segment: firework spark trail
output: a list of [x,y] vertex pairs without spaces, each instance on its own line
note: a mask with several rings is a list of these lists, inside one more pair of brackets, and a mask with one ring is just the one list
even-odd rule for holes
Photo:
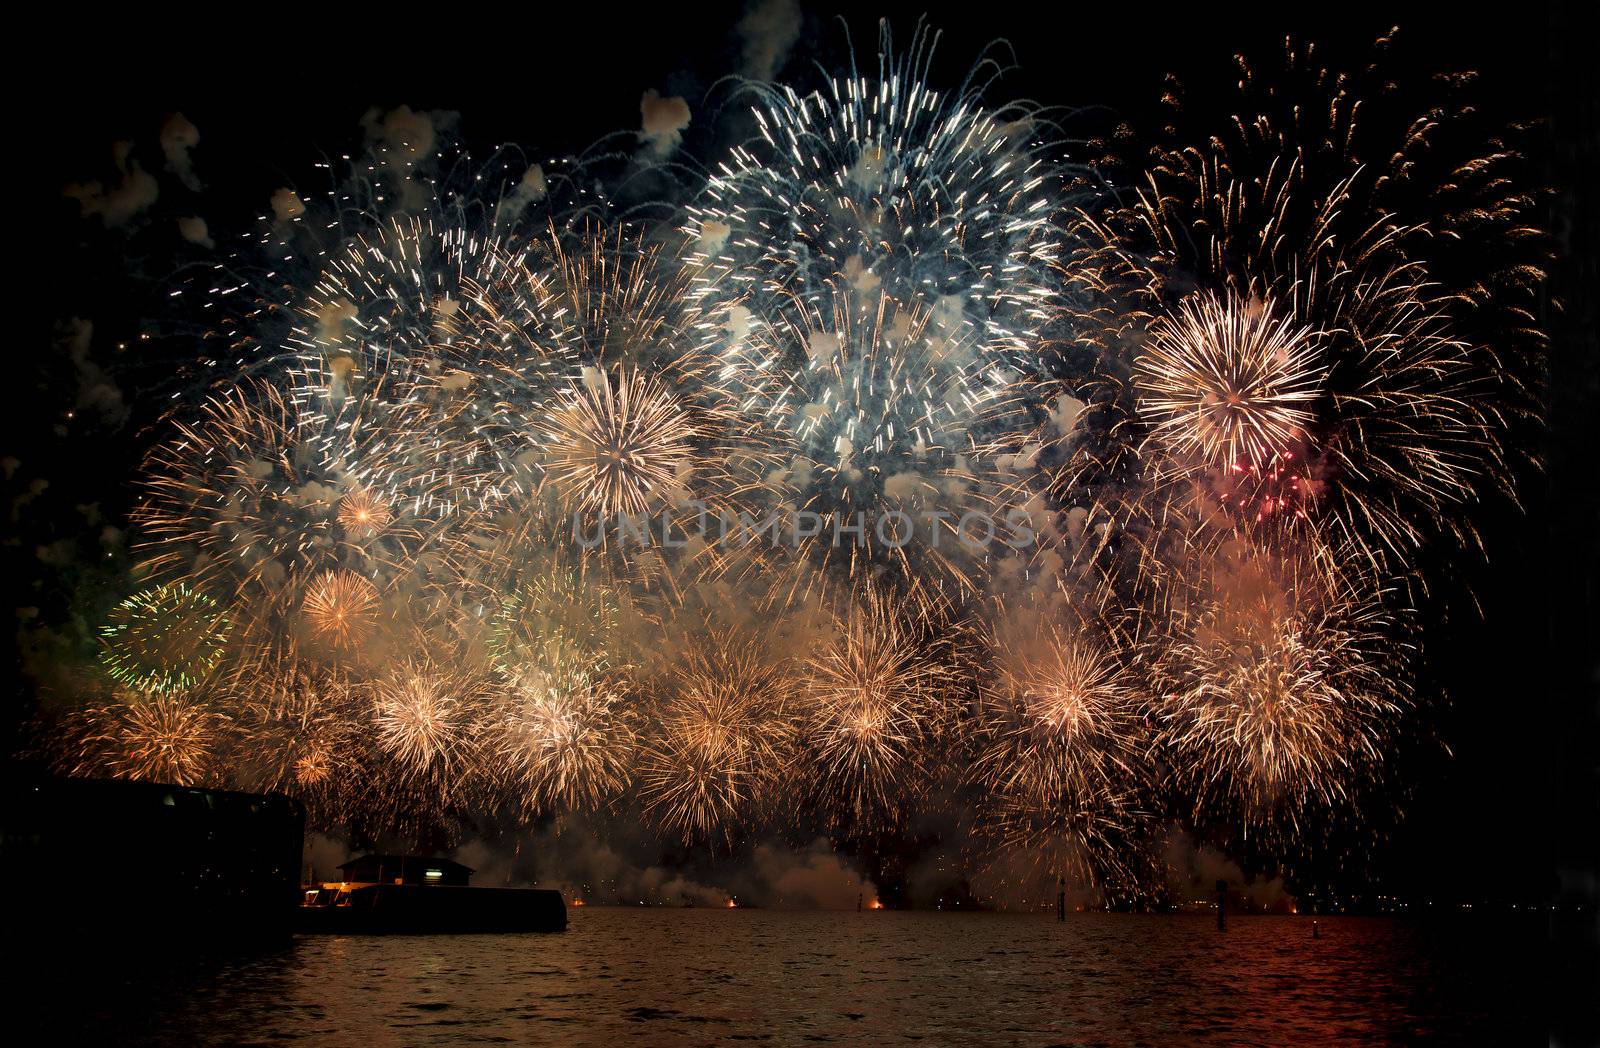
[[638,787],[647,813],[667,832],[687,841],[730,839],[737,829],[758,817],[782,779],[785,752],[793,732],[787,699],[792,684],[783,665],[765,656],[757,638],[740,638],[729,633],[712,633],[688,656],[681,671],[677,691],[661,710],[659,729],[645,745],[641,757]]
[[226,654],[230,624],[215,601],[179,582],[142,590],[114,607],[108,623],[101,628],[101,661],[112,678],[136,690],[155,693],[185,691],[208,676]]
[[796,774],[811,783],[810,789],[842,825],[869,828],[880,822],[894,822],[908,810],[906,791],[918,786],[937,717],[938,689],[949,671],[930,653],[928,644],[882,594],[869,587],[835,623],[835,636],[805,663],[798,714]]
[[1384,764],[1386,733],[1405,707],[1406,652],[1396,647],[1394,614],[1384,605],[1385,587],[1366,573],[1352,551],[1298,539],[1267,544],[1232,541],[1174,580],[1169,612],[1148,642],[1158,749],[1168,755],[1197,811],[1222,809],[1262,833],[1286,826],[1298,833],[1308,814],[1348,805]]
[[637,732],[627,699],[605,668],[578,649],[553,646],[537,664],[525,665],[511,681],[493,715],[495,754],[527,809],[534,812],[568,812],[592,810],[621,793],[629,783]]

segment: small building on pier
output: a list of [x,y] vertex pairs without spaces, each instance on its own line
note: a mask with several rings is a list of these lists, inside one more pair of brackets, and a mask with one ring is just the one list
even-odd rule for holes
[[448,859],[403,855],[369,854],[340,865],[341,881],[348,883],[394,884],[446,886],[468,886],[473,869]]

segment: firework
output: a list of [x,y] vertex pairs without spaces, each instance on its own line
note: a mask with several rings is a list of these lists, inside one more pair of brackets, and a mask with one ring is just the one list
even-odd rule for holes
[[201,404],[196,421],[176,423],[172,438],[157,447],[146,463],[146,497],[135,515],[144,535],[136,550],[144,556],[145,569],[157,574],[188,573],[192,585],[227,595],[244,605],[259,595],[269,600],[278,595],[286,579],[303,575],[330,541],[322,505],[315,499],[296,499],[314,478],[299,468],[293,411],[274,387],[246,384],[214,395]]
[[801,750],[800,767],[824,805],[843,822],[851,825],[901,817],[905,810],[903,791],[916,779],[929,749],[938,691],[946,671],[930,653],[928,643],[883,596],[871,588],[835,623],[835,636],[805,666],[798,715],[797,742]]
[[[738,400],[742,392],[697,337],[696,312],[689,298],[689,270],[639,232],[588,225],[565,235],[552,228],[539,244],[538,257],[549,272],[560,314],[554,336],[578,368],[556,389],[539,424],[542,469],[562,511],[588,520],[652,514],[684,533],[701,530],[705,515],[718,519],[738,514],[741,495],[777,467],[780,448],[749,425]],[[661,571],[714,574],[722,565],[687,566],[663,561]],[[618,578],[629,575],[625,565],[610,565]]]
[[330,571],[319,575],[307,588],[303,609],[305,619],[319,636],[340,647],[355,647],[371,634],[378,624],[380,601],[376,590],[367,579],[350,571]]
[[580,367],[607,368],[625,366],[647,372],[669,385],[686,391],[695,386],[708,363],[694,351],[688,300],[688,275],[678,260],[669,256],[642,231],[587,223],[568,232],[551,225],[536,241],[531,255],[552,291],[550,335],[561,344],[560,355]]
[[1140,819],[1137,791],[1141,770],[1136,685],[1133,678],[1086,625],[1069,628],[1020,618],[995,637],[995,673],[984,689],[974,727],[976,748],[967,777],[982,791],[985,826],[999,851],[1029,856],[1036,873],[1068,877],[1076,884],[1103,884],[1126,879],[1129,847]]
[[[135,522],[140,590],[101,629],[101,663],[127,694],[65,717],[54,757],[68,771],[287,790],[308,801],[314,824],[438,841],[485,825],[640,813],[666,842],[735,846],[754,829],[863,838],[912,826],[916,811],[973,834],[969,852],[1000,877],[1064,877],[1105,888],[1132,882],[1153,812],[1289,846],[1361,807],[1411,717],[1409,602],[1429,581],[1412,559],[1436,535],[1472,541],[1471,500],[1501,486],[1537,335],[1526,314],[1539,249],[1510,149],[1461,158],[1443,130],[1473,117],[1449,104],[1397,125],[1361,102],[1389,85],[1325,72],[1299,50],[1270,82],[1245,69],[1238,115],[1213,135],[1178,114],[1135,172],[1073,170],[1045,112],[993,103],[992,54],[951,92],[931,86],[932,34],[897,56],[885,28],[874,71],[850,70],[809,90],[743,83],[755,134],[722,158],[668,224],[611,221],[591,168],[531,168],[499,197],[466,190],[472,164],[386,145],[358,161],[327,202],[295,200],[262,239],[261,279],[218,280],[207,326],[226,345],[197,401],[180,398],[142,468]],[[595,524],[618,515],[650,519],[648,545]],[[1458,246],[1495,244],[1489,273]],[[580,208],[558,214],[545,196],[557,187]]]
[[1051,219],[1059,206],[1060,181],[1045,134],[1049,126],[1034,109],[1020,105],[986,108],[982,98],[989,84],[971,78],[959,92],[941,93],[927,83],[934,36],[919,30],[907,52],[896,58],[886,23],[880,39],[876,77],[852,72],[805,96],[785,86],[752,86],[758,136],[722,162],[689,212],[690,264],[696,274],[696,296],[708,315],[708,332],[736,341],[744,319],[768,324],[790,304],[815,311],[831,283],[842,278],[863,292],[875,288],[899,301],[944,304],[982,328],[984,342],[1026,350],[1054,292],[1047,269],[1057,250]]
[[525,808],[533,812],[592,809],[621,792],[628,783],[635,735],[625,698],[601,666],[571,650],[551,649],[539,664],[525,666],[511,682],[494,718],[495,752],[515,784]]
[[[340,438],[314,445],[325,468],[337,467],[366,489],[420,517],[447,517],[466,508],[488,506],[539,483],[529,467],[531,423],[552,386],[570,367],[548,325],[558,310],[546,283],[523,252],[443,221],[395,218],[354,239],[331,260],[296,310],[300,321],[287,340],[292,395],[303,421]],[[363,417],[373,446],[352,457],[344,433],[361,428]]]
[[118,777],[195,786],[208,782],[220,769],[217,764],[226,720],[197,701],[181,696],[159,695],[122,702],[100,713],[96,719],[102,726],[98,742],[107,749],[110,772]]
[[[1268,80],[1242,63],[1240,110],[1223,133],[1157,147],[1136,202],[1098,230],[1113,239],[1089,266],[1103,285],[1132,284],[1121,306],[1135,320],[1147,318],[1152,336],[1140,393],[1158,435],[1178,437],[1177,448],[1202,449],[1209,465],[1239,474],[1217,501],[1267,516],[1286,506],[1338,532],[1368,559],[1411,556],[1432,533],[1472,542],[1471,528],[1453,508],[1505,484],[1506,424],[1524,402],[1518,358],[1541,343],[1526,321],[1528,299],[1541,277],[1542,237],[1527,224],[1531,200],[1508,175],[1517,155],[1498,141],[1490,156],[1448,156],[1433,143],[1473,118],[1471,107],[1443,101],[1406,123],[1363,114],[1362,99],[1386,88],[1319,67],[1313,50],[1291,44],[1283,71]],[[1232,390],[1267,413],[1231,413],[1231,424],[1215,410],[1183,411],[1201,391],[1198,321],[1213,326],[1245,302],[1262,303],[1256,319],[1258,362],[1269,365],[1250,389]],[[1491,272],[1459,265],[1451,245],[1474,240],[1504,245],[1490,257]],[[1173,298],[1198,284],[1214,306],[1174,306]]]
[[416,770],[449,769],[452,761],[461,757],[471,742],[476,701],[482,697],[479,683],[463,674],[453,674],[425,666],[405,665],[378,686],[374,704],[374,727],[377,744],[400,764]]
[[230,623],[212,599],[178,582],[143,590],[114,607],[109,622],[101,628],[101,661],[113,678],[136,690],[155,693],[182,691],[204,679],[218,664],[226,650]]
[[1012,469],[1025,467],[1034,426],[1028,399],[1047,390],[986,351],[968,322],[878,295],[865,316],[852,313],[843,290],[829,311],[752,336],[726,371],[775,447],[784,449],[787,465],[764,478],[763,489],[773,504],[813,514],[822,523],[807,536],[793,535],[793,545],[802,551],[801,592],[842,573],[854,589],[881,573],[926,604],[948,601],[974,591],[985,556],[999,553],[1021,533],[1007,511]]
[[385,501],[369,492],[358,490],[346,495],[340,500],[338,508],[338,519],[346,535],[356,540],[369,539],[382,533],[393,519],[392,511]]
[[497,672],[514,677],[526,667],[538,665],[552,650],[564,655],[569,648],[597,658],[602,652],[615,666],[622,640],[619,635],[617,599],[611,589],[583,577],[574,566],[553,563],[529,572],[501,601],[490,621],[489,656]]
[[986,747],[973,765],[978,778],[994,791],[1029,793],[1050,799],[1079,791],[1087,778],[1106,774],[1104,766],[1110,763],[1125,772],[1131,763],[1134,690],[1129,676],[1109,653],[1087,637],[1069,635],[1053,625],[1027,643],[1004,653],[999,674],[985,697]]
[[322,799],[334,791],[338,779],[352,771],[361,737],[366,731],[360,688],[341,670],[281,652],[269,652],[259,658],[242,660],[223,689],[236,710],[235,726],[244,739],[239,758],[252,770],[239,773],[257,789],[288,791],[305,800]]
[[547,417],[544,466],[566,501],[578,509],[608,516],[619,514],[641,515],[683,489],[682,484],[693,463],[691,442],[695,435],[692,423],[665,385],[637,372],[606,373],[589,369],[574,387],[564,392]]
[[1186,581],[1176,581],[1171,612],[1149,644],[1158,750],[1170,760],[1198,810],[1226,811],[1254,828],[1301,827],[1308,811],[1336,811],[1350,804],[1384,761],[1384,738],[1408,704],[1404,697],[1405,659],[1392,640],[1399,630],[1384,602],[1384,588],[1364,572],[1349,550],[1331,550],[1295,540],[1269,545],[1234,541],[1208,555]]
[[1149,346],[1135,362],[1135,384],[1141,395],[1139,407],[1151,423],[1151,435],[1173,459],[1196,461],[1201,467],[1225,473],[1291,460],[1302,449],[1312,417],[1308,408],[1317,395],[1320,376],[1312,332],[1292,329],[1287,318],[1276,318],[1272,304],[1205,298],[1183,304],[1176,318],[1161,317],[1152,328]]
[[729,840],[760,811],[781,779],[784,752],[791,734],[787,705],[789,682],[784,667],[767,657],[756,639],[714,632],[686,658],[675,693],[660,714],[660,726],[642,749],[638,786],[647,811],[665,831],[686,841]]
[[930,89],[926,76],[935,38],[919,29],[909,51],[897,58],[884,26],[876,77],[851,73],[806,96],[784,87],[751,87],[758,138],[732,152],[688,211],[689,264],[701,346],[740,413],[763,424],[762,435],[781,455],[752,485],[772,504],[822,516],[825,541],[813,541],[779,590],[783,600],[806,598],[842,567],[851,587],[887,569],[918,600],[931,606],[959,599],[976,589],[982,559],[958,540],[957,524],[968,512],[994,513],[996,491],[1011,488],[1010,470],[1030,468],[1034,442],[1029,402],[1049,401],[1048,376],[1038,369],[1035,340],[1056,292],[1050,269],[1059,247],[1051,218],[1061,205],[1062,181],[1041,115],[1027,106],[985,107],[986,83],[975,77],[952,95]]
[[[383,444],[368,438],[362,425],[331,435],[306,422],[276,387],[252,380],[206,398],[195,421],[174,423],[172,435],[156,447],[146,462],[145,497],[134,514],[141,533],[136,547],[144,571],[220,597],[245,636],[281,631],[280,616],[305,600],[305,587],[320,574],[352,566],[373,577],[396,578],[411,571],[426,540],[412,516],[398,512],[358,485],[339,462],[331,461],[314,445],[336,441],[359,460],[362,450]],[[351,542],[338,542],[341,521]]]

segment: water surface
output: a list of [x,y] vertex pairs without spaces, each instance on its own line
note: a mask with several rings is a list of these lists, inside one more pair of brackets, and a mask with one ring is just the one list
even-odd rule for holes
[[1262,1044],[1545,1043],[1539,1020],[1539,924],[1459,920],[1429,924],[1383,919],[1321,918],[1316,939],[1309,918],[1235,918],[1222,934],[1208,917],[1076,915],[1059,924],[1051,916],[906,912],[830,913],[739,909],[574,908],[565,934],[497,936],[302,937],[283,951],[179,969],[118,965],[110,976],[81,971],[73,1006],[49,1008],[47,1039],[151,1045],[288,1044],[363,1046],[530,1044],[658,1046],[735,1044],[1010,1045]]

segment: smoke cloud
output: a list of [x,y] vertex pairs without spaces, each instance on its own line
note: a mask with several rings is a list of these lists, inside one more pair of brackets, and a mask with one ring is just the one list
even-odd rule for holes
[[1181,831],[1173,831],[1163,851],[1169,890],[1174,901],[1186,903],[1206,903],[1215,900],[1217,881],[1227,882],[1230,898],[1246,901],[1249,909],[1257,911],[1287,911],[1293,906],[1294,898],[1287,893],[1282,876],[1247,878],[1239,864],[1208,844],[1197,844]]
[[682,141],[682,131],[690,124],[691,114],[687,102],[681,96],[663,97],[655,89],[649,89],[642,96],[640,106],[642,123],[639,135],[641,141],[649,146],[657,157],[665,157],[671,154]]
[[474,885],[499,886],[532,883],[560,888],[569,900],[580,899],[592,904],[725,906],[730,903],[787,909],[848,909],[872,904],[878,897],[876,887],[821,837],[799,850],[772,841],[757,845],[742,859],[723,858],[699,862],[645,863],[629,854],[642,848],[610,832],[604,841],[584,828],[568,825],[566,832],[544,831],[508,847],[475,840],[459,847],[452,857],[475,870]]
[[781,69],[800,33],[801,15],[797,0],[758,0],[749,6],[737,26],[736,31],[742,42],[743,76],[759,80],[772,80]]
[[198,129],[180,113],[175,113],[167,117],[160,131],[160,144],[166,159],[166,170],[176,176],[186,188],[193,192],[199,192],[203,187],[194,170],[190,154],[201,138]]
[[180,217],[177,222],[180,234],[185,241],[208,248],[215,248],[215,243],[209,234],[207,223],[204,218],[197,216]]
[[159,196],[159,185],[155,177],[145,171],[132,156],[133,146],[132,142],[119,142],[113,148],[114,161],[121,180],[109,190],[99,181],[70,184],[63,190],[64,195],[78,202],[83,218],[98,217],[108,229],[122,227],[155,204]]

